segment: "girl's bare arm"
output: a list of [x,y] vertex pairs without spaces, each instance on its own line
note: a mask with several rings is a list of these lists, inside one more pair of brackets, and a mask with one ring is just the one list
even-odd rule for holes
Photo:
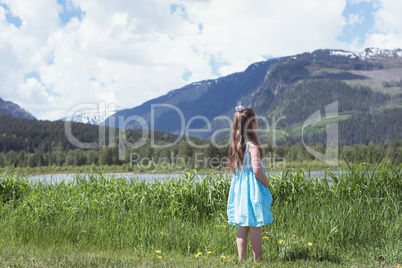
[[267,178],[267,177],[262,169],[261,164],[260,154],[259,150],[256,145],[255,145],[252,143],[250,143],[249,148],[249,153],[251,157],[251,160],[253,171],[258,180],[260,180],[266,188],[268,188],[269,182]]

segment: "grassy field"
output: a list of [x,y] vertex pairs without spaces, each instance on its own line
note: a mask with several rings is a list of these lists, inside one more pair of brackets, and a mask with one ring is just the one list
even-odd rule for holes
[[[236,234],[237,227],[227,225],[226,206],[231,177],[219,176],[215,179],[211,176],[198,181],[196,172],[192,171],[175,180],[161,181],[153,184],[115,177],[107,178],[99,174],[84,176],[77,175],[74,182],[49,185],[39,182],[31,183],[15,174],[4,174],[0,180],[0,267],[63,266],[68,267],[115,266],[128,267],[137,266],[188,267],[207,266],[254,266],[251,261],[237,262]],[[273,223],[263,227],[263,262],[255,266],[302,267],[396,266],[402,263],[402,166],[395,167],[382,163],[368,170],[367,165],[354,165],[338,176],[332,175],[332,183],[307,179],[304,174],[305,170],[292,170],[270,177],[271,184],[270,189],[273,196],[272,212],[275,219]],[[248,253],[251,260],[251,247]]]

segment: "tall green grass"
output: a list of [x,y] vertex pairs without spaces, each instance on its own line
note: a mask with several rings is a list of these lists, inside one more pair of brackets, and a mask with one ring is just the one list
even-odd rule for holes
[[[236,256],[236,237],[237,227],[227,225],[226,207],[231,178],[227,176],[212,175],[199,179],[195,171],[190,171],[179,178],[147,183],[134,178],[105,177],[101,174],[77,175],[72,182],[48,184],[39,181],[31,182],[14,174],[4,174],[0,180],[0,248],[26,246],[61,248],[72,247],[86,251],[117,250],[152,253],[157,249],[192,256],[197,252]],[[392,265],[402,262],[402,166],[393,167],[384,162],[369,169],[367,165],[355,164],[338,176],[328,172],[332,180],[316,180],[305,175],[306,170],[290,170],[270,177],[270,189],[273,197],[272,212],[275,219],[273,223],[263,227],[263,257],[271,261],[300,259],[338,263],[352,262],[362,264],[370,264],[381,255],[382,263]]]

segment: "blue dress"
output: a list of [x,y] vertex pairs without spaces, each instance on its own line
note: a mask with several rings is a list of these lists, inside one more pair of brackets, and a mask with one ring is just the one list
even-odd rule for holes
[[[251,157],[248,151],[250,140],[246,146],[243,164],[240,168],[236,170],[236,174],[232,180],[229,194],[227,212],[229,225],[250,226],[259,227],[267,224],[273,222],[273,219],[270,206],[272,202],[272,197],[270,192],[256,177],[253,171],[251,163]],[[265,174],[265,171],[263,165],[262,167]]]

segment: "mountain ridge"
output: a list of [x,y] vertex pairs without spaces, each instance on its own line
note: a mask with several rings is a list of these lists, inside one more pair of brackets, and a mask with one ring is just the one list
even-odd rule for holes
[[[372,110],[402,106],[402,82],[399,86],[400,79],[399,72],[402,67],[402,49],[388,50],[368,48],[359,53],[330,49],[323,49],[285,57],[275,58],[251,64],[245,71],[236,73],[223,77],[195,82],[178,89],[171,90],[166,94],[147,101],[138,106],[120,111],[113,116],[108,118],[105,123],[112,126],[137,129],[146,127],[178,134],[183,132],[182,119],[192,129],[211,129],[192,136],[209,140],[215,131],[230,127],[228,120],[213,120],[221,115],[230,119],[233,115],[233,108],[240,103],[245,106],[255,109],[258,115],[268,118],[277,118],[283,115],[287,118],[286,125],[279,128],[288,135],[283,142],[287,139],[294,141],[300,138],[300,134],[294,134],[291,130],[302,124],[305,119],[313,112],[338,99],[341,120],[350,120],[352,113],[369,114]],[[380,70],[399,71],[392,77],[395,81],[389,78],[375,78],[370,72]],[[126,119],[133,115],[139,116],[144,119],[145,125],[132,121],[123,126],[119,126],[117,118]],[[222,133],[215,137],[218,141],[228,139],[228,133]],[[380,137],[361,137],[378,141]],[[388,106],[392,98],[395,106]],[[170,107],[158,107],[161,103]],[[159,108],[151,112],[151,106]],[[268,133],[267,138],[273,137]]]
[[[263,66],[263,69],[259,68],[255,68],[256,64],[250,65],[244,72],[240,72],[216,79],[204,80],[187,85],[181,88],[170,91],[166,94],[150,100],[136,107],[130,109],[126,109],[118,112],[112,117],[122,116],[126,118],[133,114],[142,116],[149,121],[151,117],[151,104],[167,104],[178,106],[185,116],[189,117],[201,115],[210,120],[214,118],[216,114],[226,113],[232,107],[236,106],[239,99],[245,94],[251,93],[259,83],[257,78],[257,82],[251,82],[254,86],[243,92],[235,89],[247,87],[243,83],[249,77],[254,78],[259,77],[259,80],[262,80],[266,73],[264,68],[277,61],[274,59],[257,63]],[[156,112],[158,116],[162,118],[158,123],[162,123],[162,126],[156,126],[156,129],[175,133],[175,128],[179,127],[174,123],[165,121],[173,117],[174,119],[181,120],[173,112],[163,108],[164,111]],[[196,108],[198,102],[209,103],[209,108],[204,105],[197,106],[199,107],[203,106],[201,114]],[[227,103],[218,103],[224,97]],[[130,125],[131,128],[140,127],[137,125]],[[202,125],[196,123],[193,127],[198,127]],[[218,89],[224,92],[216,92],[215,89]],[[109,125],[110,121],[105,123]]]

